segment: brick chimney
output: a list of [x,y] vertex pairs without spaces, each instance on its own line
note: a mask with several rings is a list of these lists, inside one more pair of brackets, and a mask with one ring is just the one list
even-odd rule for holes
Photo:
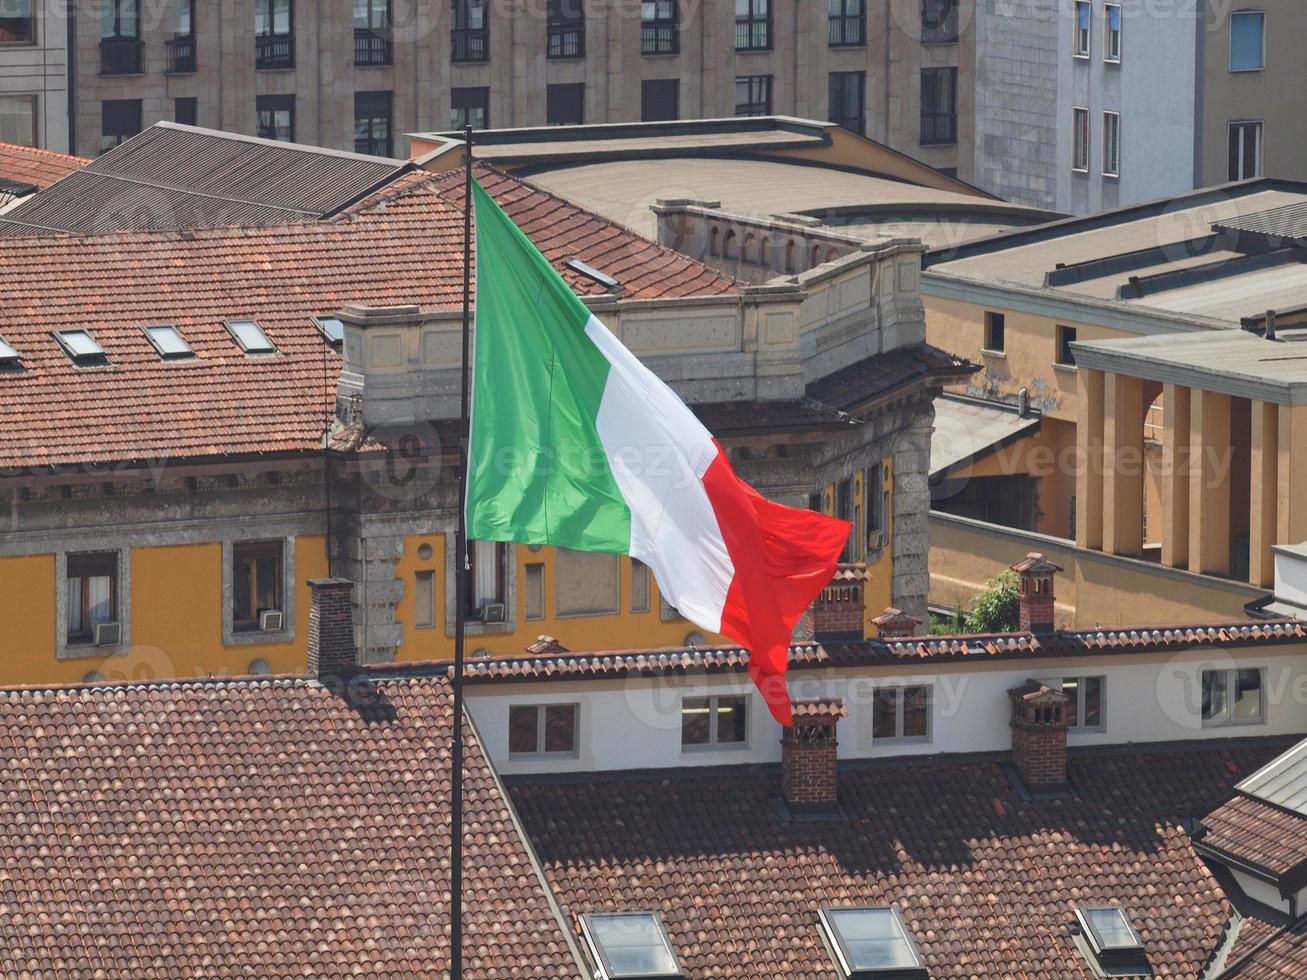
[[308,647],[308,673],[313,677],[349,676],[358,670],[358,652],[356,647],[352,613],[353,581],[341,578],[321,578],[308,581],[311,594]]
[[918,629],[923,622],[894,607],[887,607],[884,612],[870,620],[877,629],[877,635],[882,639],[888,640],[905,638],[919,635]]
[[1048,560],[1041,553],[1031,552],[1025,558],[1010,566],[1020,577],[1019,596],[1020,630],[1038,633],[1050,632],[1054,629],[1055,599],[1054,581],[1056,573],[1063,571],[1062,567]]
[[819,594],[811,606],[814,638],[818,641],[861,640],[864,635],[864,596],[865,584],[871,577],[863,562],[840,564],[832,580]]
[[1014,765],[1026,785],[1034,789],[1063,789],[1067,782],[1067,735],[1069,719],[1069,700],[1066,694],[1029,679],[1025,684],[1009,691]]
[[793,703],[793,726],[785,728],[782,740],[782,785],[784,800],[792,811],[815,812],[834,811],[837,806],[837,750],[836,727],[839,720],[849,714],[839,697],[797,699]]

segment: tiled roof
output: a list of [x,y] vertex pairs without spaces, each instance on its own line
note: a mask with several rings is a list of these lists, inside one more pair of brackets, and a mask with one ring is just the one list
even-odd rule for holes
[[42,149],[26,147],[8,143],[0,142],[0,180],[44,188],[87,165],[90,160]]
[[1207,832],[1201,837],[1202,844],[1246,864],[1252,865],[1278,877],[1289,873],[1307,863],[1307,818],[1246,795],[1238,794],[1204,818],[1202,823]]
[[675,775],[624,774],[581,782],[564,776],[509,780],[509,792],[567,915],[575,921],[582,912],[651,909],[660,913],[689,978],[828,980],[836,973],[818,932],[817,911],[821,906],[894,904],[900,909],[932,979],[1014,977],[1073,980],[1095,976],[1071,940],[1076,906],[1121,905],[1143,941],[1154,976],[1194,980],[1222,945],[1234,911],[1214,876],[1193,848],[1183,822],[1208,811],[1237,781],[1284,746],[1280,742],[1233,747],[1073,754],[1070,763],[1071,799],[1031,801],[1016,796],[998,763],[918,759],[840,767],[842,820],[786,822],[772,804],[780,788],[775,766],[720,767]]
[[794,699],[792,705],[794,718],[842,718],[848,716],[848,710],[840,698],[820,697]]
[[979,370],[980,366],[928,344],[895,350],[884,356],[868,358],[840,369],[807,385],[806,392],[808,397],[836,409],[850,412],[911,381],[936,379],[941,382],[964,378]]
[[[359,977],[437,977],[448,958],[449,741],[453,695],[443,678],[374,679],[350,700],[309,680],[284,678],[0,691],[0,794],[6,814],[0,824],[0,975],[8,977]],[[562,924],[473,731],[466,725],[465,951],[468,977],[574,977],[579,973]]]
[[[1274,929],[1261,922],[1256,929],[1256,934],[1269,932],[1260,945],[1252,946],[1243,957],[1236,959],[1233,955],[1227,959],[1227,970],[1220,975],[1219,980],[1302,980],[1307,977],[1307,926],[1299,925],[1295,928]],[[1246,928],[1257,919],[1244,923]]]
[[[459,174],[436,177],[411,174],[335,221],[187,232],[147,232],[7,240],[0,250],[0,335],[22,355],[23,370],[0,372],[0,467],[36,467],[262,453],[317,451],[334,406],[340,360],[308,317],[336,311],[347,304],[418,304],[426,311],[459,309],[462,289],[462,186]],[[624,296],[642,299],[727,294],[737,290],[734,280],[528,185],[483,166],[478,177],[582,296],[604,294],[605,288],[562,264],[578,257],[618,278]],[[50,335],[53,330],[88,328],[108,353],[109,367],[75,367]],[[274,355],[244,356],[225,329],[225,319],[255,317],[277,348]],[[142,331],[144,325],[175,324],[197,354],[190,360],[162,361]]]
[[[1198,646],[1219,648],[1300,642],[1307,637],[1307,624],[1294,620],[1214,625],[1054,632],[1049,634],[1020,633],[926,637],[890,640],[872,639],[842,643],[796,644],[790,648],[789,665],[793,669],[899,664],[906,662],[943,662],[1180,651]],[[469,681],[618,678],[632,676],[744,670],[748,664],[749,652],[739,648],[697,649],[665,648],[597,653],[578,653],[542,659],[514,657],[480,660],[466,664]]]

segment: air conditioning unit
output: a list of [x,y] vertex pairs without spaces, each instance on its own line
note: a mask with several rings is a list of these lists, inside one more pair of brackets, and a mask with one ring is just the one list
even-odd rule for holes
[[868,551],[877,551],[885,548],[885,534],[883,530],[870,533],[868,541]]
[[506,604],[501,602],[483,603],[480,608],[481,621],[488,624],[493,623],[502,623],[506,622]]
[[278,610],[264,610],[259,613],[259,629],[264,632],[273,632],[282,630],[284,627],[284,616],[282,611]]
[[116,646],[122,642],[122,624],[118,622],[103,622],[94,625],[94,645],[99,646]]

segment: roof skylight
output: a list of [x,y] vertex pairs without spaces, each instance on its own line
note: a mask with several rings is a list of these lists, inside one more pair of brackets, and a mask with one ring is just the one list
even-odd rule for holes
[[0,366],[13,366],[19,364],[21,360],[21,356],[18,351],[0,336]]
[[683,971],[671,947],[669,939],[657,914],[653,912],[629,912],[625,913],[587,913],[582,915],[582,926],[587,940],[600,964],[604,980],[620,980],[624,978],[681,978]]
[[567,261],[566,265],[570,268],[595,281],[611,289],[616,288],[619,284],[618,280],[608,275],[578,259],[572,259]]
[[843,976],[852,980],[889,976],[926,978],[927,973],[901,917],[894,907],[863,907],[859,908],[828,908],[819,910],[819,915]]
[[257,322],[250,320],[236,320],[226,322],[227,328],[245,353],[273,353],[276,349]]
[[312,319],[329,344],[335,349],[340,350],[343,344],[344,334],[344,326],[341,320],[332,316],[319,316]]
[[194,351],[176,328],[170,325],[144,327],[146,336],[164,359],[179,359],[193,357]]
[[55,338],[68,355],[76,364],[83,365],[104,363],[106,359],[106,353],[87,330],[70,330],[55,333]]
[[1139,966],[1146,964],[1146,956],[1140,938],[1131,925],[1123,910],[1117,907],[1077,908],[1076,914],[1089,945],[1100,965],[1106,968]]

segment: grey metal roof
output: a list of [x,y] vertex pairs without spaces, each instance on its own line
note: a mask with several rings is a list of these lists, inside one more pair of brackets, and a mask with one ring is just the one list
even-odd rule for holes
[[1235,787],[1240,792],[1272,804],[1307,816],[1307,740],[1304,740],[1255,772]]
[[317,219],[334,214],[412,168],[411,162],[280,142],[169,123],[158,123],[8,212],[0,220],[0,235],[33,235],[49,232],[89,232],[122,229],[211,227],[225,225],[265,225]]
[[1301,202],[1242,215],[1233,219],[1213,223],[1214,230],[1253,233],[1275,241],[1307,239],[1307,202]]
[[1039,428],[1042,420],[1038,417],[1021,416],[1013,407],[945,396],[935,398],[935,430],[931,440],[930,475],[932,480],[947,474],[950,470],[982,457]]

